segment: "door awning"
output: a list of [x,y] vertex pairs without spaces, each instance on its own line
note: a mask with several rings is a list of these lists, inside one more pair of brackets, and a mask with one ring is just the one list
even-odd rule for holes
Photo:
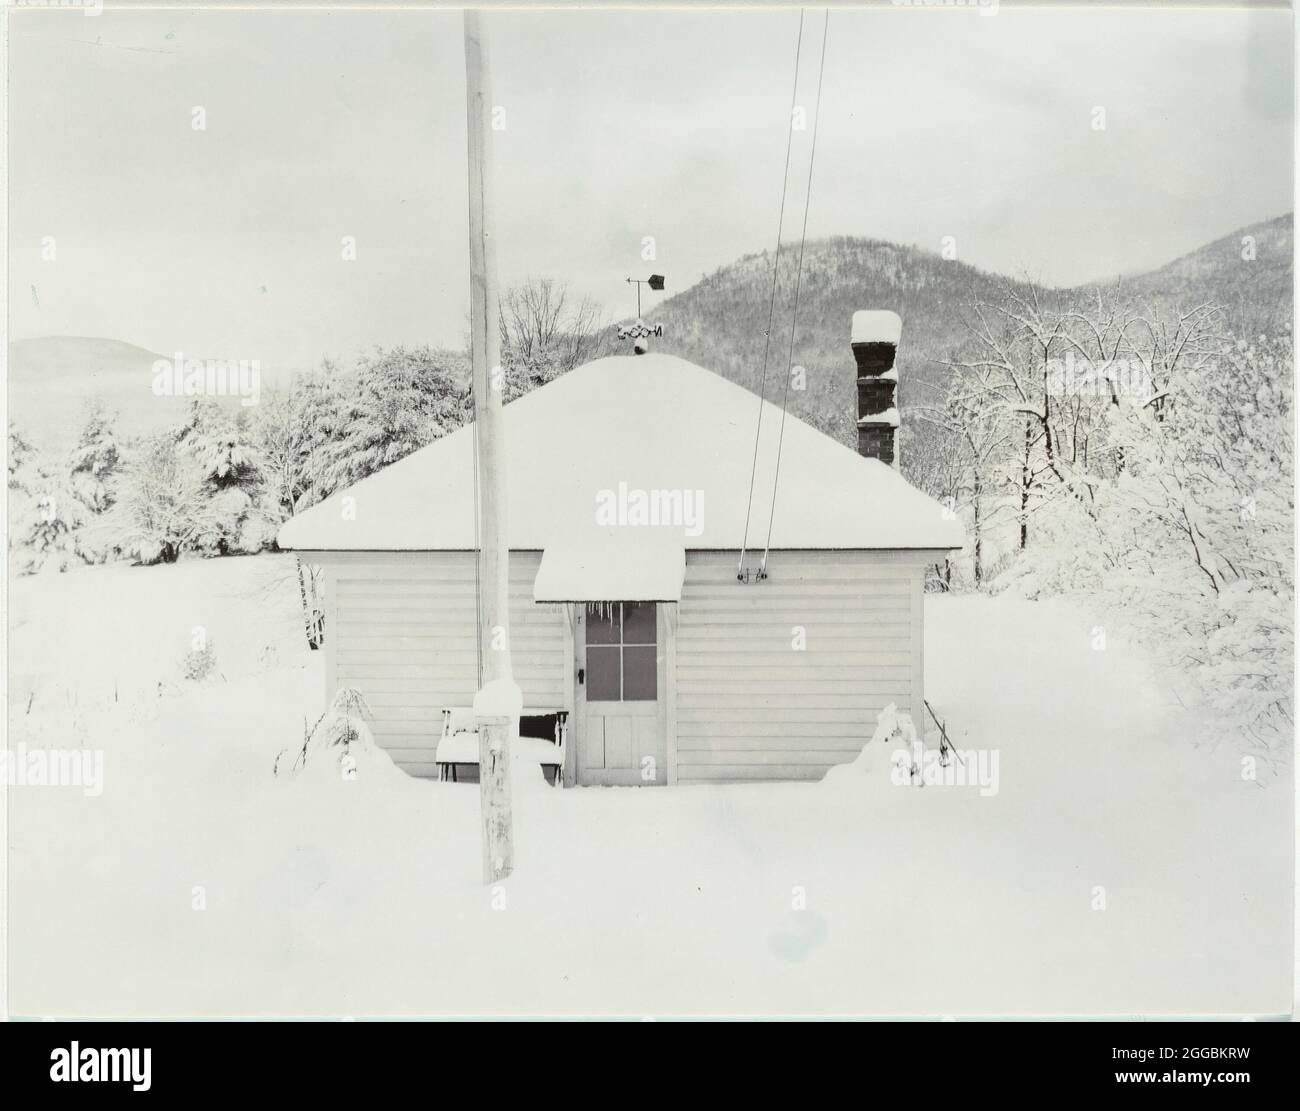
[[670,602],[680,601],[685,570],[685,549],[679,530],[653,527],[617,527],[591,530],[580,537],[570,536],[546,546],[534,584],[534,599],[536,603],[617,601]]

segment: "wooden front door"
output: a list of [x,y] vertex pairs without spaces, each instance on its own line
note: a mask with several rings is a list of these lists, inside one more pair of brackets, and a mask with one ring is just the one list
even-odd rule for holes
[[578,719],[577,776],[579,785],[653,786],[667,782],[667,755],[665,707],[664,620],[656,603],[615,602],[580,606],[576,644],[577,658],[575,705]]

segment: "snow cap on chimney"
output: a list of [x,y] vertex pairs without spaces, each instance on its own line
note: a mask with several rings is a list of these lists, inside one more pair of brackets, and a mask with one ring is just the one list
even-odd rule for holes
[[897,346],[901,338],[902,321],[898,314],[888,310],[859,310],[854,313],[852,319],[852,344],[871,343],[883,343]]

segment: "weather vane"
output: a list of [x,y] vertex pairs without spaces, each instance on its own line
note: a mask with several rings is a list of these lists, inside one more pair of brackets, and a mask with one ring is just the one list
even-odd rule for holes
[[629,278],[625,279],[626,283],[637,285],[637,315],[639,319],[641,315],[641,302],[640,297],[642,284],[648,284],[652,291],[663,291],[665,279],[663,275],[653,274],[647,279],[639,279]]
[[637,319],[634,324],[619,326],[617,335],[621,339],[634,339],[634,351],[638,354],[644,354],[648,348],[646,341],[650,336],[663,337],[663,324],[648,325],[641,318],[641,284],[647,284],[653,291],[662,291],[664,287],[664,275],[653,274],[647,279],[626,278],[626,283],[637,285]]

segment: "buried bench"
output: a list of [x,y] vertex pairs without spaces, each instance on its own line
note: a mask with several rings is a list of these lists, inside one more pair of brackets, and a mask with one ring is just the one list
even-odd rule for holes
[[[457,765],[479,766],[479,740],[475,715],[470,707],[443,708],[443,727],[435,755],[439,781],[457,780]],[[519,736],[511,739],[512,759],[524,759],[535,763],[542,768],[552,770],[554,786],[561,784],[567,744],[567,710],[534,710],[524,709],[520,718],[555,717],[554,740],[533,736]]]

